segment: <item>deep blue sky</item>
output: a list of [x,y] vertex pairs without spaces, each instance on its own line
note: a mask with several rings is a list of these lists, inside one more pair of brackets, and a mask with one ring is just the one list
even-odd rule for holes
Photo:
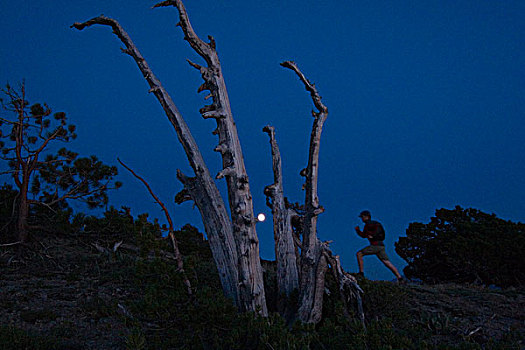
[[[356,271],[355,252],[367,242],[356,236],[352,228],[360,222],[356,215],[366,208],[387,228],[387,252],[398,267],[405,266],[392,247],[411,221],[427,222],[437,208],[472,207],[518,222],[525,218],[524,72],[525,2],[521,1],[268,1],[187,1],[186,6],[195,29],[201,37],[215,36],[244,153],[256,212],[270,213],[261,190],[272,182],[271,159],[267,135],[260,131],[267,124],[275,125],[283,159],[286,194],[294,201],[303,201],[299,171],[306,165],[311,122],[312,102],[294,73],[279,66],[280,61],[295,60],[311,81],[315,82],[330,113],[323,132],[320,161],[319,198],[326,211],[319,219],[319,238],[333,241],[332,246],[348,271]],[[78,128],[79,138],[69,146],[84,155],[93,154],[114,165],[118,156],[146,178],[165,202],[170,202],[181,187],[174,177],[177,167],[192,174],[174,132],[131,58],[120,53],[121,44],[108,27],[92,27],[81,32],[68,28],[74,21],[84,21],[101,14],[115,18],[125,27],[186,118],[213,174],[219,170],[221,159],[212,150],[218,139],[211,135],[215,122],[203,120],[197,112],[205,100],[195,92],[202,81],[198,72],[186,64],[186,58],[201,62],[183,39],[175,9],[150,9],[154,1],[33,1],[21,0],[0,2],[2,43],[0,54],[0,84],[15,84],[25,78],[30,102],[46,102],[56,110],[65,111]],[[111,196],[114,206],[129,205],[135,215],[145,211],[162,218],[143,186],[121,169],[123,188]],[[179,227],[189,222],[203,230],[197,210],[187,203],[182,206],[171,205],[173,218]],[[263,258],[274,259],[271,217],[257,226]],[[372,279],[389,279],[393,277],[373,256],[365,259],[365,270]]]

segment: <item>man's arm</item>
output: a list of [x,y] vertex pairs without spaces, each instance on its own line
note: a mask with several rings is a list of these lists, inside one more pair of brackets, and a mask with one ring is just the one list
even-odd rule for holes
[[365,224],[364,231],[361,231],[359,227],[360,226],[356,226],[355,228],[356,232],[360,237],[365,238],[372,238],[374,232],[370,232],[370,227],[369,227],[366,225]]
[[364,232],[361,231],[359,226],[356,226],[355,229],[356,233],[361,237],[363,238],[367,238],[367,237]]

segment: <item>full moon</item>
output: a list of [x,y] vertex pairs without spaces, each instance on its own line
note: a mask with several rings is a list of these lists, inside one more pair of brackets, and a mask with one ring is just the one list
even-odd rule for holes
[[265,221],[265,217],[266,218],[264,214],[263,213],[259,213],[261,214],[258,214],[257,218],[259,222],[261,222]]

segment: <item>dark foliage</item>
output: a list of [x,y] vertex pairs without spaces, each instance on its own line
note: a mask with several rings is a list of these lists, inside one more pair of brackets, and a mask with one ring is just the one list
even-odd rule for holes
[[[36,228],[45,229],[49,221],[64,222],[71,214],[68,201],[74,200],[84,202],[90,209],[105,207],[108,202],[107,190],[120,187],[121,183],[112,181],[117,174],[117,168],[103,163],[94,156],[83,157],[63,147],[58,150],[57,143],[67,143],[76,138],[76,127],[68,122],[65,112],[54,112],[45,104],[30,104],[25,98],[25,87],[23,83],[18,90],[8,85],[2,90],[7,100],[0,99],[2,106],[0,113],[0,157],[5,163],[0,174],[9,177],[18,192],[16,200],[4,205],[16,207],[9,215],[9,220],[17,222],[15,227],[20,241],[25,241],[30,230]],[[9,199],[2,196],[3,201]]]
[[[346,314],[340,300],[335,279],[329,272],[322,321],[317,325],[289,324],[274,311],[268,318],[262,318],[249,313],[239,314],[231,301],[223,296],[217,270],[206,238],[192,226],[187,225],[175,232],[184,260],[184,267],[194,289],[194,295],[189,297],[181,275],[171,252],[172,248],[168,239],[162,237],[162,226],[145,213],[134,218],[127,207],[120,210],[112,208],[99,217],[76,214],[68,227],[69,235],[43,234],[39,243],[34,242],[23,260],[17,260],[15,252],[5,250],[0,259],[0,284],[0,315],[8,320],[0,328],[0,349],[82,349],[86,348],[111,349],[361,349],[521,349],[519,331],[500,332],[497,338],[490,333],[480,314],[493,312],[452,307],[453,301],[464,295],[470,301],[476,299],[485,300],[489,295],[500,304],[491,309],[497,309],[499,322],[509,317],[521,320],[519,312],[512,310],[522,294],[518,291],[469,290],[458,287],[454,290],[428,287],[402,286],[387,282],[359,281],[364,293],[366,330],[351,312]],[[264,261],[267,286],[275,294],[274,262]],[[466,336],[480,324],[483,328],[472,337]],[[113,249],[117,242],[123,243],[117,250]],[[431,309],[420,309],[425,304],[431,305]],[[441,299],[445,307],[437,307]],[[277,305],[269,303],[275,311]]]
[[525,260],[522,255],[525,250],[525,224],[502,220],[498,218],[493,214],[487,214],[472,208],[466,209],[456,206],[453,210],[441,209],[437,210],[435,216],[426,224],[416,222],[410,224],[406,232],[407,237],[401,237],[395,245],[396,251],[409,264],[404,270],[405,275],[410,278],[419,278],[426,282],[475,282],[487,285],[508,286],[517,286],[525,284]]

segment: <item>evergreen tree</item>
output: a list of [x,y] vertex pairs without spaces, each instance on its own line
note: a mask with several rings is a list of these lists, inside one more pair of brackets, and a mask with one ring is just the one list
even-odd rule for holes
[[69,206],[67,200],[79,200],[85,202],[89,208],[102,207],[108,203],[107,189],[120,187],[121,183],[112,181],[117,172],[117,167],[105,165],[94,156],[79,158],[78,154],[63,147],[54,153],[50,150],[52,144],[60,142],[66,143],[76,138],[76,126],[68,124],[65,112],[54,113],[47,105],[37,104],[30,105],[26,98],[25,87],[23,83],[18,91],[8,85],[2,90],[8,100],[1,100],[3,106],[0,117],[0,158],[6,161],[9,169],[0,173],[11,177],[18,191],[14,208],[15,231],[21,243],[27,240],[29,231],[33,225],[29,220],[31,216],[37,213],[60,213]]
[[453,210],[439,209],[428,224],[416,222],[410,224],[406,232],[407,237],[401,237],[395,245],[396,251],[409,265],[403,271],[408,278],[419,278],[427,282],[479,282],[487,285],[510,286],[523,285],[525,281],[525,261],[522,256],[525,249],[525,224],[512,222],[497,218],[495,214],[488,214],[472,208],[464,209],[457,205]]

